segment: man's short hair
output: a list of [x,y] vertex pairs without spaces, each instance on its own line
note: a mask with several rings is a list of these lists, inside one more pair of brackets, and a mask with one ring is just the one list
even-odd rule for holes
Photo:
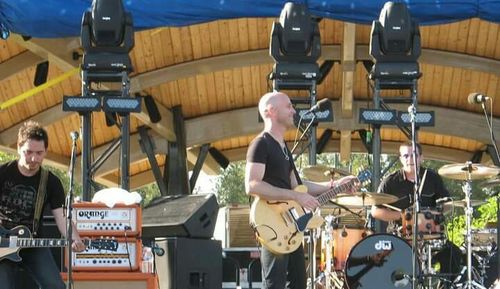
[[[410,141],[406,142],[404,142],[400,144],[399,148],[404,147],[412,147],[412,142]],[[422,155],[422,146],[418,143],[416,143],[417,151],[418,155]]]
[[37,122],[30,120],[25,122],[20,128],[18,134],[18,138],[17,143],[18,147],[22,146],[29,140],[35,140],[44,142],[45,149],[49,148],[48,147],[48,135],[45,129]]

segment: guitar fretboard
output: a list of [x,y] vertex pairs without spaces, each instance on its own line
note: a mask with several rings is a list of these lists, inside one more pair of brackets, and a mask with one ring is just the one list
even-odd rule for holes
[[67,240],[63,239],[49,239],[37,238],[33,239],[27,238],[21,238],[16,240],[16,247],[24,248],[29,247],[65,247],[67,244]]
[[346,191],[351,190],[358,181],[358,179],[353,179],[353,180],[347,183],[342,184],[332,188],[324,193],[317,197],[316,198],[321,205],[323,205],[327,203],[331,199],[337,195]]

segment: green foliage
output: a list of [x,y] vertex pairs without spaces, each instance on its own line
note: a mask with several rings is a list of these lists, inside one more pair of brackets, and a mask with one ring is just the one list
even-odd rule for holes
[[232,162],[217,178],[214,189],[218,199],[218,201],[221,206],[225,206],[229,204],[248,204],[248,197],[245,192],[244,180],[245,170],[245,161]]
[[[496,224],[497,220],[497,205],[495,197],[489,198],[487,203],[481,206],[474,210],[473,218],[471,227],[474,229],[478,229],[491,228],[491,224]],[[465,216],[463,210],[460,210],[461,215],[456,216],[449,221],[446,226],[448,237],[453,243],[459,246],[464,243],[464,235],[466,227],[465,222]],[[495,229],[497,225],[493,225]]]
[[156,182],[151,184],[143,187],[136,191],[141,195],[142,199],[142,202],[141,202],[143,206],[147,206],[153,199],[160,196],[160,191],[158,186]]

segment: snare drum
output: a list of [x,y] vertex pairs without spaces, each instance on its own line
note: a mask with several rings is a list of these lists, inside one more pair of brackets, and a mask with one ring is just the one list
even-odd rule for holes
[[412,252],[411,247],[408,242],[397,236],[390,234],[374,234],[365,238],[356,244],[352,249],[347,260],[346,264],[345,275],[349,289],[369,288],[400,289],[412,289]]
[[[418,215],[418,225],[419,239],[429,240],[432,239],[439,239],[444,237],[444,216],[442,212],[438,210],[434,209],[426,208],[422,208],[420,213]],[[408,240],[412,238],[413,232],[413,210],[414,209],[410,208],[403,211],[402,216],[402,237]]]

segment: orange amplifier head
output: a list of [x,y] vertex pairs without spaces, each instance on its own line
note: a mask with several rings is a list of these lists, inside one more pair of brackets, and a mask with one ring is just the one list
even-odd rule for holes
[[103,204],[99,203],[82,202],[73,204],[73,220],[76,224],[77,229],[81,236],[137,236],[141,234],[142,219],[140,206],[138,204],[130,205],[125,205],[117,204],[112,209]]
[[[142,245],[141,240],[134,238],[117,238],[113,240],[116,245],[114,246],[108,246],[108,249],[89,247],[83,252],[72,252],[72,265],[74,271],[138,271],[142,257]],[[65,255],[66,255],[65,261],[66,267],[68,264],[67,251],[66,249]]]

